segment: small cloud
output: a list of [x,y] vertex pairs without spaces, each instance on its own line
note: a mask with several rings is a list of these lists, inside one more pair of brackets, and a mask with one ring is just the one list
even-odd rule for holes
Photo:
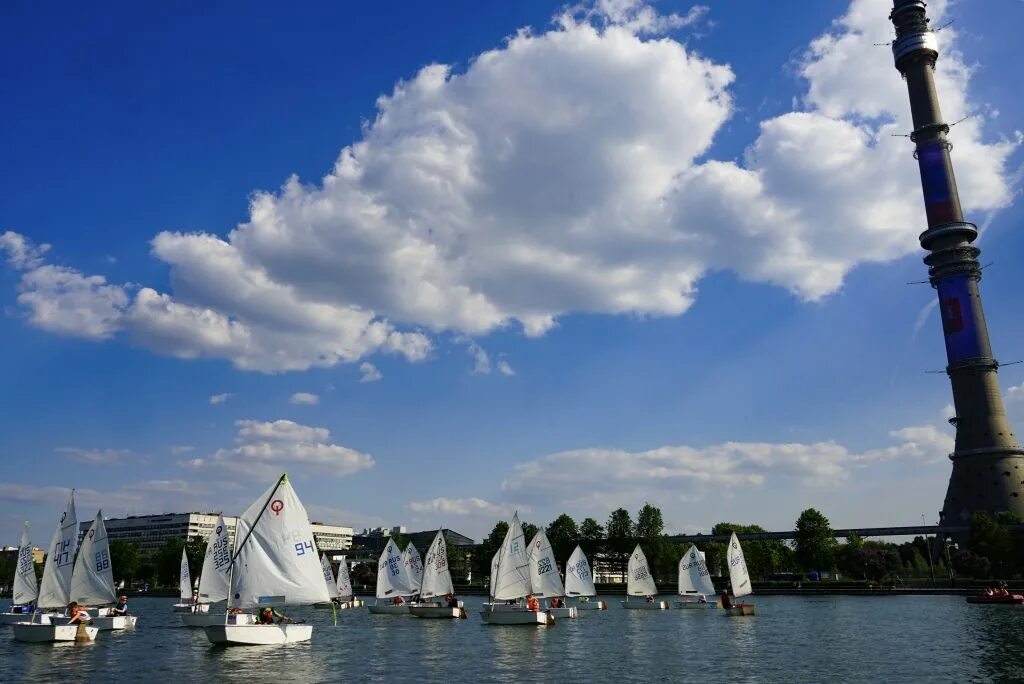
[[124,462],[131,456],[131,452],[127,450],[99,449],[86,449],[71,447],[61,447],[54,450],[57,452],[77,461],[96,464],[112,464]]
[[290,398],[289,403],[296,405],[315,405],[319,403],[319,396],[315,394],[303,392],[296,392]]
[[179,455],[193,451],[194,447],[190,445],[173,445],[169,448],[172,455]]
[[360,365],[361,376],[359,382],[362,383],[369,383],[376,382],[382,379],[383,375],[375,365],[369,362],[365,362]]
[[222,404],[234,395],[230,393],[223,393],[221,394],[217,394],[210,396],[209,401],[210,405],[217,405]]
[[477,497],[461,498],[451,498],[440,497],[425,501],[410,502],[407,507],[415,513],[437,513],[445,515],[474,515],[483,514],[502,517],[507,517],[517,510],[524,512],[531,511],[528,507],[511,504],[501,504],[493,503]]
[[515,371],[506,360],[502,359],[497,362],[497,369],[502,375],[507,376],[511,376],[515,375]]

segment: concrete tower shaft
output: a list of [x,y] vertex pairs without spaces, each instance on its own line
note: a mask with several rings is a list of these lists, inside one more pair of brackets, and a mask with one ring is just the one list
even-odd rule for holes
[[956,414],[956,445],[951,458],[953,467],[941,517],[944,522],[954,524],[966,521],[974,511],[1010,512],[1024,520],[1024,454],[1008,422],[997,378],[998,361],[993,356],[983,311],[980,290],[981,271],[978,260],[980,250],[972,245],[978,234],[975,225],[964,220],[955,181],[947,136],[950,127],[943,121],[934,82],[934,70],[938,55],[938,41],[930,28],[924,0],[895,0],[890,18],[896,29],[896,39],[892,46],[895,64],[907,83],[914,128],[911,137],[916,146],[915,155],[919,165],[928,227],[919,237],[922,247],[930,252],[925,258],[932,286],[937,290]]

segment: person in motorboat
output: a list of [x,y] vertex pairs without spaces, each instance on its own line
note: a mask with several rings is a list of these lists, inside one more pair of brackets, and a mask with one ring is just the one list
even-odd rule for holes
[[450,593],[445,596],[446,599],[447,607],[452,608],[459,608],[458,602],[459,603],[456,595]]
[[282,614],[270,607],[264,607],[259,612],[257,616],[257,624],[264,625],[274,624],[274,621],[276,617],[277,623],[288,622],[293,622],[292,619]]
[[127,597],[125,595],[121,595],[118,602],[111,611],[111,614],[115,616],[123,616],[128,615]]
[[69,606],[69,613],[71,618],[67,624],[88,624],[91,622],[91,618],[86,607],[73,602]]
[[727,609],[734,607],[732,601],[730,597],[727,589],[723,589],[721,596],[721,600],[722,608]]
[[540,607],[539,600],[530,593],[526,598],[527,606],[528,610],[532,612],[539,612]]

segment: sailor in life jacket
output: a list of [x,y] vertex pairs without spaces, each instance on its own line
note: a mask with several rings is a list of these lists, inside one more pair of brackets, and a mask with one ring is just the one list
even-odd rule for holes
[[534,612],[538,612],[540,607],[539,600],[531,594],[527,596],[527,606],[529,611]]

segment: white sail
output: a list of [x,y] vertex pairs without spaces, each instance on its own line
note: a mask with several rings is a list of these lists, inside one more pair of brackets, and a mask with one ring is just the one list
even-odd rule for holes
[[552,547],[543,529],[539,529],[529,546],[530,572],[531,589],[534,595],[541,597],[558,597],[565,596],[565,590],[557,566]]
[[231,559],[232,552],[230,544],[229,531],[222,514],[218,519],[215,527],[208,540],[199,582],[199,601],[203,603],[213,603],[228,599]]
[[730,538],[727,557],[728,561],[730,577],[733,595],[738,598],[751,594],[752,590],[750,579],[742,549],[734,531]]
[[337,590],[338,591],[335,579],[330,562],[325,554],[321,554],[321,564],[325,583],[327,587],[328,593],[331,598],[338,596]]
[[494,593],[497,581],[498,566],[501,554],[500,548],[493,556],[491,561],[489,583],[489,595],[492,600],[494,599]]
[[633,596],[653,596],[657,594],[657,589],[646,558],[638,543],[628,562],[628,570],[627,593]]
[[678,591],[680,595],[692,594],[709,595],[714,594],[715,590],[702,553],[692,544],[686,554],[680,559],[678,569]]
[[377,581],[376,598],[385,598],[397,596],[408,596],[415,593],[411,586],[405,567],[403,555],[395,542],[389,539],[388,543],[379,559]]
[[180,567],[179,582],[179,589],[180,597],[183,602],[191,601],[192,593],[192,586],[187,555],[185,548],[183,548]]
[[517,514],[515,514],[503,542],[498,560],[497,574],[493,595],[496,600],[507,600],[525,597],[532,592],[529,568],[530,563],[525,542],[524,534]]
[[420,591],[424,569],[421,557],[414,545],[410,542],[407,546],[403,556],[403,561],[409,581],[409,586],[413,593],[419,593]]
[[82,544],[75,563],[72,577],[70,601],[92,606],[112,604],[116,602],[108,539],[101,511],[99,511]]
[[441,529],[436,535],[431,545],[426,552],[423,575],[420,593],[424,599],[454,593],[447,556],[447,547]]
[[23,605],[35,602],[38,597],[38,587],[33,560],[32,548],[29,538],[29,523],[25,521],[22,536],[18,552],[18,557],[13,586],[13,604],[18,605]]
[[337,575],[336,592],[336,596],[346,599],[352,596],[354,592],[352,587],[348,569],[347,560],[343,556],[340,562]]
[[581,547],[577,546],[568,561],[566,569],[565,587],[567,596],[593,596],[597,593],[594,584],[592,573],[587,559]]
[[231,571],[230,606],[246,609],[261,606],[288,604],[310,604],[330,601],[307,514],[285,474],[279,481],[268,489],[238,520],[236,527],[236,550]]
[[65,608],[69,602],[73,567],[78,541],[78,525],[74,503],[74,491],[72,489],[64,512],[59,521],[47,553],[39,594],[38,607],[43,608]]

